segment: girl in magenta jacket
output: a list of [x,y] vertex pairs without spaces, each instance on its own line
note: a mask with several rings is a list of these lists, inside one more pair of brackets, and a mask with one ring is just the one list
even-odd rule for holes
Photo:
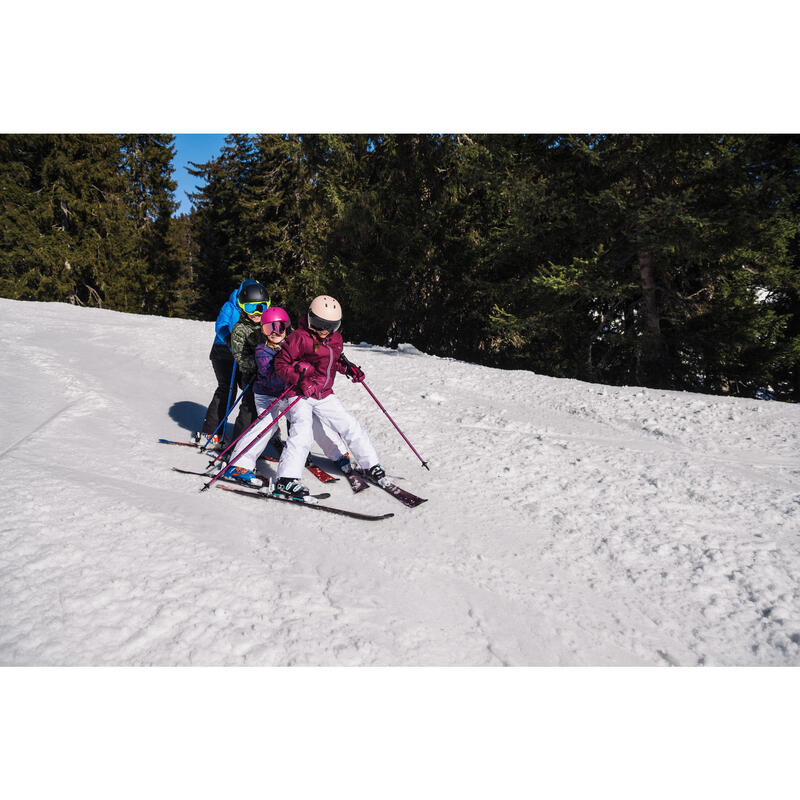
[[[289,397],[302,397],[289,411],[290,432],[277,469],[276,493],[296,497],[306,496],[309,490],[300,482],[300,475],[313,442],[315,422],[337,433],[345,442],[356,465],[378,482],[385,478],[377,453],[367,434],[353,416],[349,414],[332,390],[336,373],[343,373],[356,383],[364,380],[364,372],[354,365],[341,361],[343,340],[339,330],[342,318],[341,306],[336,299],[322,294],[313,300],[307,313],[300,318],[297,328],[289,335],[273,362],[275,371],[286,383],[295,386]],[[346,473],[353,466],[346,453],[336,463]]]

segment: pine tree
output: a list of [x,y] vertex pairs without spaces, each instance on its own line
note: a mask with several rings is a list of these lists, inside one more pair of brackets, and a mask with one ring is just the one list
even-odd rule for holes
[[453,175],[456,143],[453,138],[428,135],[344,136],[332,146],[326,172],[320,179],[331,225],[324,257],[351,298],[353,333],[381,343],[409,341],[452,355],[463,346],[459,315],[451,314],[459,287],[459,280],[451,280],[450,272],[463,270],[459,236],[453,233],[459,214],[457,180]]
[[193,312],[203,318],[214,318],[232,290],[243,280],[250,277],[258,279],[252,272],[248,235],[243,217],[242,197],[247,191],[248,181],[253,165],[254,149],[251,137],[241,134],[227,136],[225,145],[219,156],[203,164],[193,164],[189,174],[204,181],[197,193],[190,195],[194,208],[192,216],[192,235],[197,251],[197,269],[195,273],[197,300]]
[[132,249],[135,235],[124,201],[125,180],[119,168],[119,149],[116,137],[109,135],[10,135],[2,138],[2,186],[4,199],[2,260],[3,292],[19,299],[59,300],[91,305],[108,305],[124,310],[138,310],[137,295],[133,286],[135,275],[143,269]]
[[318,191],[309,165],[308,152],[314,146],[302,136],[261,134],[255,138],[254,166],[243,201],[252,264],[255,271],[274,296],[274,302],[297,307],[298,313],[314,295],[327,291],[329,277],[321,267],[318,254],[324,234],[317,204]]
[[139,261],[147,266],[141,279],[142,311],[166,315],[185,313],[187,307],[179,300],[187,295],[188,283],[171,228],[173,224],[172,216],[178,206],[173,196],[177,185],[173,178],[174,136],[162,134],[127,134],[119,137],[123,166],[127,180],[126,200],[136,231],[136,254]]

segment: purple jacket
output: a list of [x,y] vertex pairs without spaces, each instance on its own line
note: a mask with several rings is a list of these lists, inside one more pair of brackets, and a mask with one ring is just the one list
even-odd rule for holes
[[[275,373],[285,381],[287,386],[296,384],[300,377],[294,366],[304,361],[312,366],[303,379],[307,385],[311,383],[314,387],[311,397],[322,399],[333,393],[333,382],[337,372],[344,372],[344,366],[338,360],[343,348],[343,339],[338,331],[328,335],[324,341],[316,337],[308,328],[306,315],[302,315],[295,330],[288,335],[273,362]],[[297,396],[297,391],[291,391],[289,396]]]
[[258,373],[253,386],[254,393],[274,397],[278,397],[285,391],[286,385],[285,381],[275,373],[274,359],[281,348],[274,348],[268,345],[261,343],[256,346],[255,357]]

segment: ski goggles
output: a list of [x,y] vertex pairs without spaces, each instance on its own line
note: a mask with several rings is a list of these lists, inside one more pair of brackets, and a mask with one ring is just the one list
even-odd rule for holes
[[260,302],[258,303],[245,303],[240,305],[248,315],[250,315],[258,313],[262,313],[269,308],[269,303]]
[[323,319],[309,311],[308,314],[308,324],[310,328],[319,331],[327,331],[332,333],[338,330],[341,325],[341,320],[332,321]]
[[276,320],[262,324],[262,329],[266,335],[270,333],[279,335],[285,333],[288,328],[288,324],[281,320]]

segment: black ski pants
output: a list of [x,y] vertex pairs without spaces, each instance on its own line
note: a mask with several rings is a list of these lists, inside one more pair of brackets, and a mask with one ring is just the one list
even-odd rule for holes
[[[205,435],[211,435],[217,428],[225,415],[228,405],[228,395],[230,389],[230,404],[233,405],[238,395],[237,385],[231,391],[231,376],[235,361],[227,346],[219,344],[214,344],[209,355],[218,385],[207,410],[203,424],[202,431]],[[257,415],[251,386],[240,402],[240,408],[234,428],[234,437],[238,435],[251,424]],[[242,386],[242,376],[237,367],[236,383]],[[222,435],[222,428],[217,433]]]

